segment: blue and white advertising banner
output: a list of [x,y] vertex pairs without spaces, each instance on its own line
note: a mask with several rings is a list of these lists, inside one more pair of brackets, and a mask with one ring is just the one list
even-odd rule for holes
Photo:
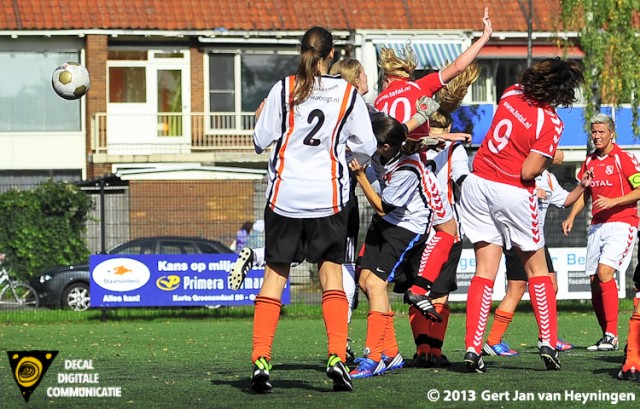
[[[567,247],[565,248],[550,248],[549,250],[557,276],[558,286],[557,299],[591,299],[590,284],[590,278],[585,274],[586,262],[586,247],[574,248]],[[457,271],[457,281],[458,289],[450,295],[449,300],[454,301],[466,301],[469,286],[476,269],[476,259],[472,249],[463,249]],[[503,299],[506,293],[506,263],[503,255],[495,282],[492,298],[495,302]],[[626,290],[625,274],[616,273],[615,277],[619,291],[619,298],[624,298]],[[530,295],[526,291],[522,299],[528,300]]]
[[[96,255],[90,256],[90,278],[91,307],[97,308],[104,307],[112,308],[119,307],[167,307],[252,305],[262,284],[265,268],[256,268],[250,271],[239,290],[235,291],[229,288],[227,281],[228,272],[233,266],[237,257],[235,254],[182,254],[178,255]],[[290,304],[290,290],[287,284],[282,299],[283,304]]]

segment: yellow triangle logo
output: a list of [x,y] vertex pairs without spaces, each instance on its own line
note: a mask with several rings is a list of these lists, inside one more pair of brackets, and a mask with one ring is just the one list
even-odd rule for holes
[[25,402],[28,402],[31,395],[37,387],[59,351],[46,351],[34,350],[32,351],[7,351],[10,365],[14,379],[19,387]]

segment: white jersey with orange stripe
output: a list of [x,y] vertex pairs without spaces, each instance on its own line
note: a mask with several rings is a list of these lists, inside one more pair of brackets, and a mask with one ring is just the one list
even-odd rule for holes
[[418,154],[406,155],[401,153],[384,165],[384,175],[379,175],[378,179],[382,187],[382,201],[395,208],[384,216],[384,220],[392,224],[406,229],[415,233],[424,234],[431,225],[438,225],[453,217],[451,207],[444,198],[435,175],[425,167]]
[[267,205],[276,213],[286,217],[299,218],[324,217],[335,214],[343,209],[349,198],[349,171],[345,156],[346,146],[360,163],[365,163],[375,152],[377,145],[366,104],[354,87],[339,77],[324,75],[315,79],[313,90],[309,98],[294,107],[292,103],[295,76],[287,77],[275,84],[269,94],[254,129],[253,142],[258,153],[273,145],[268,169]]
[[546,195],[545,199],[538,197],[538,206],[540,215],[541,225],[544,225],[546,214],[549,206],[553,205],[560,208],[564,208],[564,204],[569,194],[570,193],[559,184],[557,179],[554,174],[545,169],[540,175],[535,178],[536,189],[541,189],[545,191]]

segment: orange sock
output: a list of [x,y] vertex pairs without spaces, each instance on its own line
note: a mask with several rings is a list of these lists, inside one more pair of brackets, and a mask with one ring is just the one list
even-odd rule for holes
[[270,361],[272,344],[279,319],[281,307],[281,300],[262,296],[257,296],[255,300],[253,339],[252,362],[255,362],[258,358],[263,356]]
[[636,364],[640,364],[640,313],[634,313],[629,321],[629,329],[627,343],[627,360]]
[[394,312],[392,311],[387,314],[387,321],[385,327],[384,337],[383,344],[383,353],[388,357],[394,357],[399,353],[398,345],[395,332],[394,323]]
[[415,307],[411,306],[409,309],[409,318],[414,340],[416,347],[416,352],[418,355],[430,353],[430,346],[429,342],[430,336],[430,321],[421,314]]
[[448,304],[438,303],[433,305],[442,318],[442,322],[431,322],[430,336],[431,338],[431,345],[430,352],[432,356],[439,357],[442,353],[442,348],[448,323],[450,312]]
[[379,362],[381,358],[383,348],[385,329],[388,318],[388,314],[377,311],[370,311],[367,318],[367,332],[365,344],[365,351],[369,351],[366,356],[374,361]]
[[497,308],[494,315],[494,321],[487,339],[487,343],[492,346],[497,344],[501,342],[504,335],[509,325],[512,321],[514,313],[503,311]]
[[341,290],[329,290],[322,293],[322,311],[328,338],[328,355],[337,354],[344,363],[346,360],[346,348],[348,336],[348,301],[345,292]]

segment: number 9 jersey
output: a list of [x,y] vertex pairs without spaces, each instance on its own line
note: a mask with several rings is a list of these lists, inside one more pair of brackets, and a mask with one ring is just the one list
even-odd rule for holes
[[562,121],[553,108],[549,106],[542,107],[531,104],[525,97],[521,85],[517,84],[506,89],[499,103],[490,128],[483,141],[473,161],[473,173],[485,179],[507,184],[532,190],[535,186],[535,180],[525,181],[521,180],[521,170],[523,162],[531,152],[536,152],[546,157],[553,158],[557,148],[564,126]]
[[343,209],[349,198],[349,170],[345,156],[346,146],[360,164],[366,163],[375,152],[377,145],[366,104],[354,87],[338,76],[315,77],[312,93],[305,101],[297,105],[292,105],[295,76],[287,77],[276,83],[270,91],[254,130],[253,140],[257,153],[273,145],[268,168],[267,205],[277,214],[293,218],[316,218],[334,215]]

